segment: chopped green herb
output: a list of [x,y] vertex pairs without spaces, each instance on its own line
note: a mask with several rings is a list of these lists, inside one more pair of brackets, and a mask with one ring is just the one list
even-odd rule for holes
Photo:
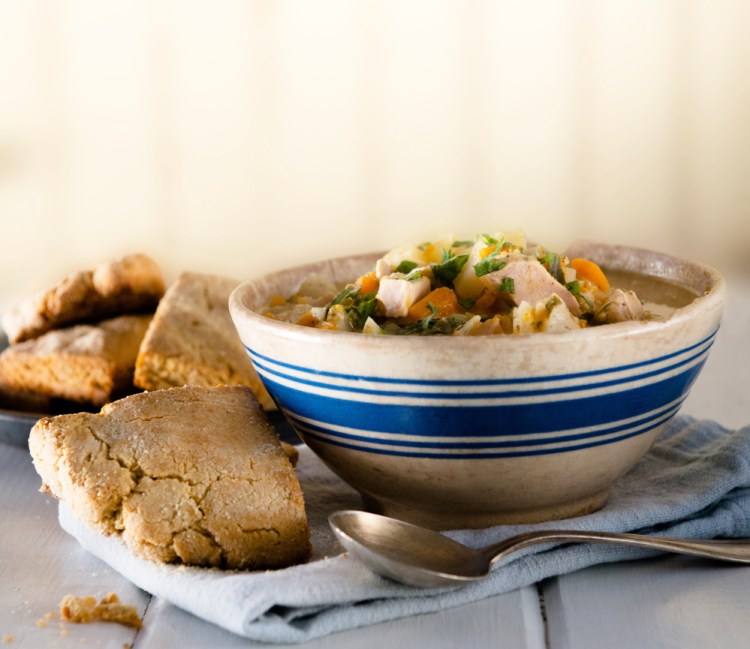
[[403,278],[404,280],[409,281],[415,280],[420,278],[421,276],[422,278],[422,273],[421,269],[418,268],[413,270]]
[[419,266],[416,262],[409,260],[402,260],[399,264],[395,270],[395,272],[406,274],[410,273],[413,270]]
[[548,270],[554,279],[563,284],[564,284],[564,278],[560,263],[560,256],[553,252],[549,252],[541,258],[539,258],[540,263],[546,264]]
[[491,255],[474,265],[474,271],[477,277],[480,277],[501,269],[507,265],[505,261],[501,260],[494,256]]
[[468,321],[468,316],[461,314],[453,314],[442,318],[436,319],[435,324],[431,333],[436,334],[451,335]]
[[427,249],[431,244],[431,242],[427,241],[428,242],[424,242],[418,245],[417,248],[423,251]]
[[431,325],[438,313],[438,309],[433,303],[428,303],[427,306],[430,311],[430,314],[424,318],[420,319],[417,324],[424,330],[428,329]]
[[483,234],[481,235],[480,235],[483,241],[489,245],[496,245],[500,244],[500,241],[491,236],[487,234]]
[[328,309],[338,305],[343,308],[352,326],[355,330],[360,331],[368,318],[374,315],[377,305],[376,293],[372,292],[364,294],[361,294],[358,287],[354,285],[348,285],[328,304]]
[[374,315],[377,304],[376,293],[372,292],[365,295],[358,300],[355,308],[349,311],[349,316],[355,329],[360,330],[363,328],[368,318]]
[[497,286],[497,291],[511,294],[515,293],[515,288],[514,279],[510,277],[504,277],[500,285]]
[[451,255],[449,251],[443,250],[442,260],[440,264],[431,264],[431,268],[435,277],[436,277],[446,285],[450,286],[459,274],[469,258],[469,254],[459,255]]
[[338,295],[334,297],[328,305],[328,308],[342,303],[349,297],[357,293],[359,289],[353,285],[347,285]]
[[577,279],[566,284],[566,287],[572,295],[576,296],[580,296],[580,283]]
[[467,310],[471,310],[474,306],[477,301],[470,298],[458,298],[458,302],[461,307]]
[[469,240],[458,240],[460,241],[456,241],[452,244],[452,248],[457,248],[470,247],[473,245],[473,241]]
[[463,314],[454,314],[440,318],[436,316],[438,309],[433,305],[429,305],[431,313],[417,322],[404,325],[400,325],[391,321],[386,321],[382,326],[383,333],[390,335],[449,335],[453,333],[467,322],[469,317]]
[[584,301],[588,305],[589,309],[593,309],[593,303],[584,295],[581,292],[580,282],[578,280],[574,280],[574,281],[567,283],[566,286],[570,293],[575,296]]

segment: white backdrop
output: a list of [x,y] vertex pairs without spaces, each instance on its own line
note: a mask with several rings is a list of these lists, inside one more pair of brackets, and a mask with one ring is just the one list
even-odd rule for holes
[[381,248],[450,231],[464,233],[521,226],[533,239],[558,247],[581,237],[659,248],[726,266],[745,262],[750,244],[750,3],[744,0],[551,0],[453,1],[425,0],[205,1],[0,0],[0,296],[8,300],[44,285],[64,272],[125,251],[151,252],[170,277],[183,268],[229,274],[241,279],[278,267],[337,254]]

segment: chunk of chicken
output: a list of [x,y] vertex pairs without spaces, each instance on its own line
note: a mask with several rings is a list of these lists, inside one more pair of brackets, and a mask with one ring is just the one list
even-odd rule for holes
[[339,331],[352,331],[352,326],[345,309],[340,303],[331,307],[328,311],[327,317],[323,328]]
[[477,336],[494,335],[513,332],[512,316],[504,314],[495,316],[483,321],[479,315],[474,316],[461,327],[455,331],[453,335],[464,336]]
[[386,260],[381,258],[382,259],[377,260],[375,267],[375,277],[379,280],[388,275],[392,274],[394,269]]
[[413,279],[406,280],[403,275],[393,276],[381,278],[376,297],[386,316],[397,318],[406,316],[411,306],[430,292],[431,285],[429,278],[423,276]]
[[517,254],[509,254],[502,257],[505,262],[505,267],[480,277],[484,284],[493,290],[497,290],[506,279],[513,279],[514,292],[505,294],[507,299],[516,307],[523,302],[534,304],[545,301],[553,295],[557,295],[564,303],[573,316],[580,316],[580,308],[575,297],[545,269],[537,259]]
[[553,295],[544,302],[540,302],[534,305],[524,301],[513,311],[513,333],[556,332],[562,332],[580,329],[582,323],[578,318],[571,314],[566,305],[559,296]]
[[635,320],[639,320],[644,318],[644,311],[641,302],[633,290],[624,291],[621,289],[615,289],[611,292],[609,300],[604,306],[596,315],[595,319],[598,323],[609,324],[626,321]]

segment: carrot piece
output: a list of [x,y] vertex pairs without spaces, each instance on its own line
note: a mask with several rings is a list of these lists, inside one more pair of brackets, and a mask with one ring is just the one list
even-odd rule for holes
[[365,275],[364,275],[359,278],[359,284],[360,286],[359,293],[363,295],[369,293],[377,292],[379,287],[379,281],[373,272],[371,272]]
[[588,280],[604,291],[609,290],[610,285],[604,273],[601,269],[595,262],[581,258],[575,258],[570,261],[569,266],[575,270],[578,278]]
[[286,304],[287,302],[285,298],[278,294],[272,296],[270,302],[270,306],[282,306]]
[[437,309],[434,314],[437,317],[444,317],[456,313],[458,309],[458,304],[457,297],[454,291],[447,287],[440,287],[430,292],[423,298],[411,306],[406,317],[407,321],[417,321],[433,314],[433,309]]
[[317,318],[313,315],[312,311],[307,311],[298,319],[297,324],[302,326],[315,327],[319,322]]
[[492,253],[496,251],[497,247],[496,245],[490,245],[480,250],[479,253],[480,260],[482,260],[489,256]]

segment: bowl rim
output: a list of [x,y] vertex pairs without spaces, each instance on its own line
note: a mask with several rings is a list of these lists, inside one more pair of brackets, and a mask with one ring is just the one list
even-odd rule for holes
[[[667,320],[661,321],[648,320],[630,321],[585,328],[574,331],[512,334],[488,336],[420,335],[370,335],[359,332],[337,331],[308,327],[267,317],[246,305],[247,294],[257,286],[285,275],[300,276],[308,268],[310,273],[347,261],[378,259],[385,251],[378,251],[334,257],[283,268],[243,281],[230,293],[229,306],[233,318],[251,322],[254,328],[288,339],[307,339],[332,340],[332,335],[341,344],[358,340],[365,334],[369,343],[388,347],[405,346],[416,348],[423,346],[448,345],[470,348],[474,346],[534,345],[540,342],[565,344],[588,339],[608,339],[673,328],[703,312],[709,312],[723,305],[726,292],[726,280],[718,269],[702,261],[694,261],[677,256],[640,247],[616,245],[579,240],[573,243],[565,250],[591,250],[613,252],[618,258],[639,257],[671,263],[674,267],[685,266],[705,277],[706,291],[687,305],[677,308]],[[666,279],[655,273],[642,273],[652,277]]]

